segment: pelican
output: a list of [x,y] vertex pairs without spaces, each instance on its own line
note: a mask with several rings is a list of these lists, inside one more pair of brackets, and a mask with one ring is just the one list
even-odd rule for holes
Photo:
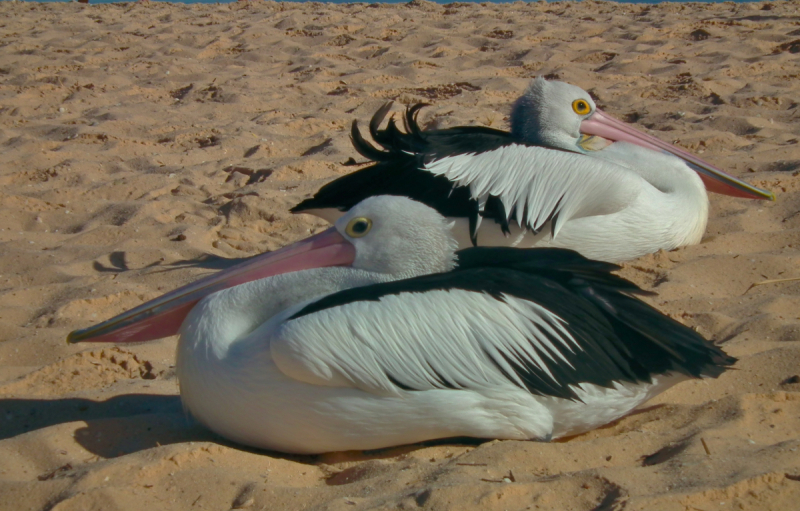
[[391,118],[385,130],[378,130],[391,105],[385,105],[373,116],[369,131],[382,150],[364,141],[354,121],[351,132],[355,150],[376,163],[324,185],[314,196],[299,203],[291,212],[314,214],[331,222],[368,196],[385,194],[406,196],[429,205],[456,223],[454,234],[461,248],[469,246],[560,247],[576,250],[588,258],[610,262],[627,261],[655,251],[699,243],[706,227],[709,207],[705,189],[738,197],[775,200],[772,193],[752,186],[685,151],[636,130],[599,110],[588,93],[574,85],[537,78],[511,108],[510,132],[476,126],[422,131],[416,122],[421,103],[406,110],[404,134]]
[[157,331],[167,336],[184,315],[176,352],[181,398],[187,410],[206,427],[235,442],[263,449],[305,454],[384,447],[458,436],[545,441],[586,431],[619,418],[653,396],[685,379],[718,376],[736,360],[691,330],[632,296],[642,290],[610,272],[619,268],[609,263],[591,261],[570,250],[481,247],[458,250],[448,222],[433,209],[403,197],[378,196],[366,199],[338,219],[332,228],[303,242],[257,258],[173,292],[102,324],[70,334],[68,341],[140,341],[148,338],[130,332],[141,321],[147,334],[161,319],[170,325]]

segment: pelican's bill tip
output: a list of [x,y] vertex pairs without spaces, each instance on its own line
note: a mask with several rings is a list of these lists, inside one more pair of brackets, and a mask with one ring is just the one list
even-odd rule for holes
[[752,192],[756,195],[755,199],[766,200],[773,202],[777,201],[775,193],[770,190],[754,187],[753,186]]
[[96,331],[96,327],[88,327],[90,328],[79,329],[71,331],[66,337],[66,343],[69,345],[80,343],[89,340],[96,335],[93,333]]
[[72,330],[66,337],[66,343],[69,345],[78,343],[82,341],[81,330]]

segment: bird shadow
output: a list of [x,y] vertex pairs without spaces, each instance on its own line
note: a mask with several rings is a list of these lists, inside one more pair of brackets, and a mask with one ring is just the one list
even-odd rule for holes
[[97,261],[94,261],[92,266],[95,271],[105,273],[119,273],[131,270],[130,269],[127,264],[126,257],[126,253],[123,251],[116,251],[109,254],[109,261],[110,265],[106,266]]
[[84,422],[86,426],[78,427],[74,433],[74,440],[88,451],[96,455],[107,458],[128,454],[157,446],[190,441],[218,441],[218,437],[189,417],[183,410],[178,396],[143,394],[127,394],[113,397],[102,401],[80,398],[43,399],[23,398],[0,399],[0,440],[46,428],[74,422]]
[[223,270],[234,266],[258,256],[259,255],[239,258],[228,258],[206,253],[196,258],[176,261],[168,264],[169,270],[184,268],[196,268],[212,270]]
[[109,254],[109,265],[105,265],[95,260],[92,265],[94,270],[101,273],[121,273],[129,271],[133,269],[141,269],[158,268],[151,273],[158,273],[176,270],[186,268],[197,268],[209,270],[223,270],[232,267],[250,259],[255,256],[244,257],[240,258],[227,258],[207,253],[201,255],[196,258],[181,260],[162,265],[160,261],[156,261],[141,268],[130,268],[126,259],[126,253],[123,251],[116,251]]

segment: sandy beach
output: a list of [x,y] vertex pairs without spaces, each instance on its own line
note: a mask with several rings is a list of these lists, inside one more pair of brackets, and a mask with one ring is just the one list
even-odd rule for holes
[[[368,509],[626,511],[791,510],[800,500],[800,281],[758,283],[800,275],[800,3],[795,2],[637,5],[597,2],[567,3],[343,5],[246,2],[222,5],[111,4],[0,2],[0,510],[364,510]],[[327,227],[322,220],[288,214],[288,209],[328,181],[360,167],[344,163],[364,160],[352,149],[348,131],[354,118],[364,126],[381,104],[394,99],[396,112],[415,102],[431,103],[419,117],[426,128],[474,124],[506,129],[511,103],[537,74],[568,81],[591,91],[601,108],[647,132],[695,152],[733,174],[776,193],[776,202],[750,201],[712,194],[709,226],[702,244],[651,255],[624,265],[622,275],[659,294],[647,301],[721,345],[740,362],[719,379],[684,383],[659,396],[639,412],[593,432],[559,442],[453,442],[306,457],[254,451],[223,440],[192,421],[181,408],[175,371],[175,338],[139,345],[66,345],[67,332],[94,324],[240,259],[285,245]]]

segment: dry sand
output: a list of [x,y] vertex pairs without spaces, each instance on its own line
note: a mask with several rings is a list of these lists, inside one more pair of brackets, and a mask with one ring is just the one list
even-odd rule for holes
[[[0,3],[0,510],[372,509],[601,510],[790,510],[800,503],[800,281],[750,286],[762,280],[800,277],[800,1],[749,4],[633,5],[598,3],[351,5],[248,3],[183,6],[158,3],[110,5]],[[660,294],[652,303],[719,342],[741,362],[718,380],[684,383],[649,403],[654,406],[600,430],[555,444],[507,441],[400,447],[376,452],[297,457],[247,450],[219,439],[189,420],[181,410],[174,370],[175,339],[123,347],[64,344],[66,333],[109,317],[228,263],[301,238],[324,227],[322,221],[288,215],[287,209],[327,181],[352,170],[348,128],[354,118],[364,123],[384,101],[433,103],[421,116],[426,127],[477,124],[506,128],[510,103],[536,74],[554,76],[591,90],[604,110],[693,151],[777,195],[775,204],[713,195],[709,229],[701,245],[649,256],[624,266],[623,275]]]

